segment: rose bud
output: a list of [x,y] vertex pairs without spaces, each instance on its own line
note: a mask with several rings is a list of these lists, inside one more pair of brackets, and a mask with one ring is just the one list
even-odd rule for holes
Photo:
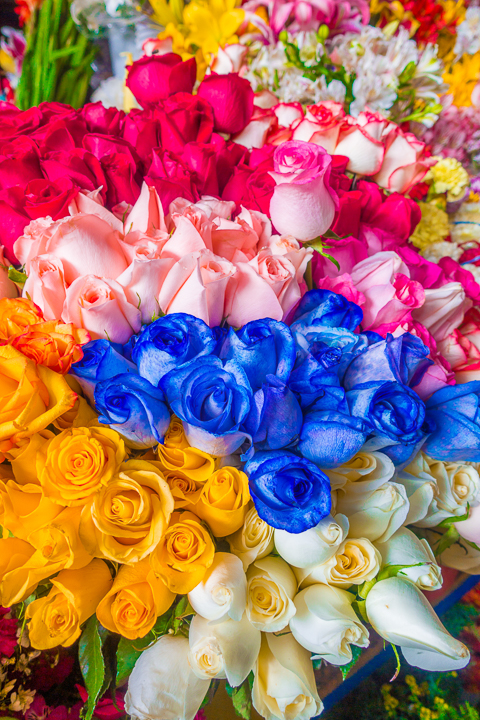
[[215,131],[230,134],[239,133],[250,121],[253,111],[254,92],[248,80],[242,78],[236,73],[230,73],[226,75],[218,75],[214,73],[205,77],[198,89],[197,94],[211,104],[214,113]]
[[130,66],[126,82],[127,87],[131,90],[139,104],[145,107],[155,104],[178,92],[192,92],[196,77],[196,62],[194,58],[183,62],[180,56],[174,53],[168,53],[163,55],[145,56],[136,61]]

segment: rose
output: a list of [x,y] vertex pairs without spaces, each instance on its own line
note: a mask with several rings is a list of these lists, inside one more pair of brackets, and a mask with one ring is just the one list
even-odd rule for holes
[[110,589],[113,581],[108,566],[102,560],[93,560],[88,566],[77,570],[62,570],[57,577],[51,580],[53,586],[48,595],[34,601],[27,608],[26,616],[29,621],[28,626],[29,637],[32,647],[39,649],[49,649],[59,645],[66,646],[72,645],[81,633],[81,624],[94,614],[100,601]]
[[16,298],[18,294],[17,288],[13,281],[9,279],[8,275],[7,262],[5,258],[4,253],[5,249],[0,245],[0,298]]
[[148,448],[162,441],[170,421],[170,413],[164,401],[163,391],[153,386],[148,380],[131,373],[116,375],[109,380],[104,380],[96,384],[94,394],[96,411],[100,413],[98,419],[100,423],[108,425],[115,430],[125,439],[127,446],[135,448]]
[[348,116],[342,127],[334,154],[349,157],[347,169],[351,172],[361,175],[372,175],[380,171],[385,152],[382,135],[388,121],[378,113],[367,111],[360,113],[356,119]]
[[266,143],[268,137],[275,133],[278,128],[278,121],[276,116],[272,109],[263,108],[255,105],[251,119],[244,129],[232,138],[235,142],[249,149],[262,149]]
[[219,622],[230,618],[236,621],[240,621],[246,608],[247,584],[242,562],[238,557],[229,553],[217,552],[214,557],[213,563],[207,571],[201,583],[191,590],[188,595],[189,601],[194,610],[206,620]]
[[[189,161],[193,160],[196,153],[203,155],[207,148],[210,152],[215,150],[215,142],[211,143],[214,126],[214,116],[213,109],[209,102],[197,95],[193,96],[189,93],[179,92],[165,100],[162,104],[162,108],[155,111],[155,116],[159,119],[160,127],[161,143],[156,143],[162,145],[180,156],[189,167]],[[217,178],[215,167],[210,167],[209,180],[215,182]],[[193,183],[197,184],[200,178],[196,178]],[[190,143],[190,151],[185,147]],[[204,175],[204,180],[208,179]]]
[[213,562],[215,549],[210,535],[197,516],[189,512],[174,512],[171,517],[170,524],[160,541],[151,554],[150,561],[154,572],[161,577],[169,589],[178,593],[186,594],[200,583]]
[[374,545],[368,540],[363,538],[358,539],[348,538],[337,549],[334,555],[327,561],[311,569],[302,570],[297,568],[295,572],[301,588],[319,583],[346,588],[352,585],[360,585],[375,578],[381,567],[381,555]]
[[168,53],[161,55],[145,56],[134,62],[129,68],[126,83],[141,106],[146,107],[155,104],[178,92],[192,92],[196,77],[196,62],[193,57],[183,63],[180,56],[173,53]]
[[364,537],[374,542],[385,542],[405,523],[409,509],[409,503],[405,488],[400,484],[389,481],[374,490],[359,494],[357,484],[348,484],[338,491],[336,510],[348,517],[350,528],[350,534],[354,537]]
[[62,314],[65,297],[65,293],[66,285],[63,270],[63,263],[55,256],[51,254],[38,255],[30,261],[30,271],[24,286],[23,291],[24,296],[30,298],[40,309],[47,320],[52,320],[60,318]]
[[168,212],[171,202],[179,197],[183,197],[194,202],[198,197],[198,192],[194,183],[192,174],[185,162],[179,157],[173,153],[160,148],[154,148],[151,152],[151,164],[146,173],[144,179],[147,184],[156,188],[162,204],[164,211]]
[[476,504],[470,508],[467,519],[454,523],[456,529],[462,538],[478,546],[480,542],[478,518],[480,511],[480,505]]
[[447,517],[464,515],[467,506],[475,503],[480,491],[480,477],[478,472],[474,467],[458,463],[447,463],[427,458],[430,473],[436,482],[436,506],[441,515],[436,517],[430,510],[428,515],[431,525],[437,518],[437,523],[441,522],[446,514]]
[[331,481],[332,489],[336,490],[347,485],[351,493],[355,492],[353,485],[358,488],[357,492],[362,493],[366,490],[373,490],[382,485],[393,477],[395,471],[395,467],[389,457],[379,452],[372,452],[360,451],[345,463],[333,469],[328,469],[325,471]]
[[290,141],[279,146],[274,153],[274,172],[272,176],[277,183],[270,203],[270,214],[274,225],[280,234],[291,235],[302,241],[312,240],[325,232],[332,223],[338,199],[329,182],[330,178],[331,158],[321,147],[298,141]]
[[58,220],[68,214],[68,206],[78,191],[68,177],[66,177],[55,182],[51,182],[43,179],[33,179],[25,186],[25,211],[31,219],[35,219],[48,216],[54,220]]
[[157,446],[157,450],[160,465],[165,473],[174,473],[179,471],[189,479],[195,483],[201,485],[211,476],[215,469],[215,463],[214,458],[208,454],[193,447],[189,447],[183,431],[183,427],[178,419],[173,418],[172,422],[180,423],[182,428],[181,439],[177,442],[168,439],[168,432],[165,438],[164,443]]
[[307,106],[305,118],[300,123],[296,125],[293,135],[293,140],[301,140],[319,145],[332,155],[336,146],[341,128],[344,123],[345,113],[342,104],[330,101],[325,101],[315,105]]
[[275,185],[275,181],[271,176],[269,171],[272,169],[271,163],[267,161],[254,169],[253,169],[242,163],[236,166],[225,185],[222,194],[222,199],[234,201],[238,204],[244,204],[244,206],[260,211],[265,214],[269,213],[270,202]]
[[306,588],[296,595],[294,601],[296,609],[296,613],[289,623],[293,636],[304,648],[314,653],[314,657],[321,658],[334,665],[343,665],[349,663],[352,659],[351,644],[360,647],[369,647],[369,632],[358,619],[352,607],[353,595],[341,589],[318,584]]
[[166,586],[161,579],[155,576],[147,559],[128,566],[121,566],[110,589],[100,602],[96,611],[99,621],[106,629],[132,640],[143,637],[152,629],[158,616],[166,612],[175,599],[175,595]]
[[63,509],[59,508],[60,512],[53,519],[45,521],[36,529],[32,529],[28,536],[28,541],[37,551],[32,558],[32,564],[34,559],[49,564],[58,563],[58,569],[79,569],[89,564],[94,557],[84,548],[79,535],[79,528],[81,508],[75,507]]
[[108,428],[88,427],[68,429],[53,437],[42,446],[36,458],[38,478],[46,496],[61,505],[83,505],[88,498],[109,482],[118,469],[125,456],[124,442],[116,432]]
[[328,290],[310,290],[303,296],[291,319],[290,324],[294,333],[296,323],[300,321],[306,326],[315,325],[322,325],[331,328],[344,328],[353,332],[362,321],[363,313],[359,307],[342,296]]
[[189,645],[187,638],[179,635],[173,636],[168,634],[161,637],[141,654],[134,667],[129,679],[127,692],[125,696],[125,709],[128,714],[139,720],[163,720],[168,712],[172,718],[180,720],[193,720],[209,688],[210,680],[200,679],[194,674],[188,661]]
[[132,564],[142,560],[153,551],[165,532],[174,508],[173,498],[169,488],[161,472],[150,462],[132,459],[123,463],[116,474],[87,501],[83,509],[80,527],[80,535],[84,545],[92,555],[117,562],[128,564]]
[[274,376],[269,376],[261,388],[255,393],[252,405],[252,410],[245,423],[245,428],[250,434],[257,450],[276,450],[292,444],[297,439],[301,429],[303,420],[301,408],[295,395],[281,380]]
[[29,326],[28,331],[11,339],[11,344],[36,363],[50,368],[57,373],[66,374],[70,369],[72,363],[77,362],[83,355],[81,346],[90,340],[87,331],[77,329],[71,324],[64,324],[54,321],[50,321]]
[[231,552],[239,558],[243,563],[244,571],[253,562],[270,554],[274,546],[273,528],[259,517],[255,507],[251,507],[248,511],[244,519],[243,527],[238,530],[232,535],[227,537]]
[[122,374],[138,372],[136,366],[114,348],[112,343],[107,340],[102,339],[98,339],[89,342],[83,346],[83,358],[72,365],[72,373],[76,378],[93,405],[95,404],[94,397],[94,392],[97,382]]
[[1,525],[11,532],[14,537],[27,540],[29,535],[43,526],[52,522],[61,512],[62,508],[44,496],[42,489],[38,484],[28,483],[22,484],[4,478],[0,486]]
[[[385,150],[381,167],[374,175],[373,179],[381,186],[389,190],[405,194],[412,186],[421,181],[427,172],[430,163],[425,154],[426,145],[422,142],[412,133],[402,131],[399,126],[393,125],[383,139]],[[337,146],[336,152],[340,151]]]
[[474,575],[480,574],[480,552],[469,543],[463,542],[460,537],[460,540],[452,545],[442,552],[441,559],[442,565],[446,567],[451,568]]
[[280,558],[270,556],[262,559],[257,559],[249,568],[247,572],[247,616],[254,627],[264,632],[276,632],[282,630],[286,627],[296,611],[293,602],[297,589],[297,583],[294,573],[287,563]]
[[252,695],[253,706],[261,716],[267,720],[308,720],[322,712],[323,704],[318,695],[310,653],[300,646],[290,633],[277,636],[269,633],[262,636],[262,642],[256,666]]
[[0,341],[6,341],[27,331],[29,327],[40,322],[44,319],[40,308],[34,304],[31,300],[24,298],[12,298],[4,297],[0,299]]
[[16,186],[0,192],[0,241],[3,246],[6,257],[9,262],[18,263],[13,248],[16,241],[23,233],[30,220],[24,210],[24,205],[25,201],[24,192],[21,187]]
[[101,133],[115,135],[119,134],[122,122],[125,118],[125,113],[113,107],[106,108],[100,101],[93,103],[88,103],[83,106],[80,111],[82,118],[86,121],[88,133]]
[[442,585],[442,574],[431,548],[426,539],[419,538],[406,527],[401,527],[385,542],[375,544],[382,556],[382,567],[396,566],[398,576],[407,578],[413,582],[423,591],[440,589]]
[[183,367],[177,368],[162,378],[160,384],[172,410],[184,423],[185,432],[189,442],[200,449],[215,455],[224,456],[230,454],[240,447],[248,436],[241,428],[251,408],[252,391],[243,369],[234,361],[223,362],[215,356],[198,357]]
[[[367,244],[363,241],[351,236],[346,231],[346,236],[338,238],[329,238],[328,242],[330,249],[330,253],[339,264],[339,269],[326,257],[315,251],[313,255],[312,266],[313,279],[317,287],[319,281],[327,277],[335,277],[340,273],[350,273],[354,266],[367,258]],[[327,290],[334,290],[328,287]]]
[[324,277],[321,272],[316,271],[314,277],[315,286],[321,289],[325,289],[330,290],[345,297],[348,300],[355,303],[360,307],[365,304],[365,297],[355,286],[350,276],[346,273],[334,278],[328,276]]
[[472,461],[480,460],[480,419],[478,411],[480,386],[480,381],[473,381],[460,385],[446,387],[434,393],[426,402],[427,416],[435,423],[435,427],[427,439],[424,450],[432,457],[449,462],[462,461],[467,457]]
[[366,611],[369,621],[382,638],[400,647],[407,663],[425,670],[448,671],[459,669],[467,665],[471,656],[465,645],[455,639],[447,632],[422,592],[417,586],[408,580],[396,576],[376,583],[367,596]]
[[3,607],[7,607],[25,600],[36,588],[39,582],[61,569],[61,565],[46,562],[35,552],[35,548],[27,542],[18,538],[8,537],[0,540],[0,602]]
[[245,472],[249,475],[250,493],[259,516],[273,527],[287,530],[293,533],[299,533],[317,525],[320,520],[330,514],[331,502],[329,482],[324,473],[314,464],[287,451],[266,452],[257,453],[245,466]]
[[86,191],[91,192],[102,186],[101,195],[104,199],[106,196],[106,179],[100,162],[94,154],[88,150],[81,148],[76,148],[69,151],[56,150],[46,153],[42,159],[41,165],[43,173],[52,183],[60,180],[67,176],[79,187]]
[[471,307],[472,301],[466,297],[464,289],[458,281],[446,284],[439,288],[425,290],[425,303],[413,311],[412,315],[413,319],[424,325],[438,342],[443,340],[460,325],[463,320],[465,312]]
[[338,547],[346,538],[349,528],[349,521],[343,514],[337,514],[334,518],[330,515],[321,520],[318,525],[299,534],[294,534],[284,530],[276,529],[274,533],[275,547],[280,556],[292,566],[300,568],[312,568],[324,562],[334,555]]
[[202,487],[199,497],[193,510],[201,518],[207,522],[215,537],[223,537],[236,531],[242,526],[247,510],[250,497],[248,479],[245,473],[233,467],[222,467],[212,474]]
[[236,73],[231,73],[224,75],[212,74],[204,77],[197,91],[198,95],[209,102],[213,109],[216,131],[221,133],[232,134],[238,133],[243,130],[250,120],[253,112],[254,102],[254,94],[250,82]]
[[438,508],[436,504],[437,486],[436,482],[431,474],[427,458],[422,452],[419,452],[403,470],[397,472],[396,481],[404,485],[406,489],[410,506],[406,521],[406,524],[418,524],[426,518],[437,513]]
[[210,623],[199,615],[194,616],[190,626],[189,635],[190,652],[187,660],[196,676],[207,679],[216,678],[227,678],[229,684],[233,687],[238,687],[246,678],[254,666],[258,656],[261,640],[261,632],[254,628],[245,615],[239,620],[227,619],[220,622]]

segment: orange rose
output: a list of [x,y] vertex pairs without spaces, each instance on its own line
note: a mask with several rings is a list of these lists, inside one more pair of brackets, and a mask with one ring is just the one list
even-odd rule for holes
[[2,298],[0,301],[0,340],[6,341],[15,336],[23,333],[27,330],[29,326],[36,324],[44,320],[42,312],[38,306],[26,298]]
[[81,346],[90,340],[89,334],[83,329],[78,329],[72,324],[64,324],[54,320],[36,324],[29,327],[27,331],[11,339],[11,344],[36,363],[48,367],[61,374],[65,374],[69,371],[72,364],[82,359],[83,353]]

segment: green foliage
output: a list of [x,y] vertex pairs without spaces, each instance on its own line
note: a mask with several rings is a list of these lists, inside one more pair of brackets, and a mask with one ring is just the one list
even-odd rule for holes
[[8,276],[10,280],[19,285],[24,285],[27,279],[26,273],[17,270],[14,266],[10,265],[8,269]]
[[85,626],[79,642],[79,661],[82,674],[85,682],[85,686],[88,693],[88,699],[83,710],[83,714],[84,720],[91,720],[97,702],[101,695],[106,675],[105,663],[102,651],[102,642],[100,634],[98,620],[94,614],[87,622]]
[[231,699],[236,714],[244,720],[250,720],[252,706],[251,693],[251,686],[248,677],[241,686],[234,688],[229,685],[227,681],[226,688],[227,693]]
[[442,615],[442,622],[450,633],[457,638],[463,629],[474,625],[480,611],[473,605],[461,603],[456,603]]
[[352,654],[352,660],[348,664],[340,666],[341,671],[343,680],[345,680],[350,671],[359,659],[362,653],[362,648],[355,646],[351,646]]

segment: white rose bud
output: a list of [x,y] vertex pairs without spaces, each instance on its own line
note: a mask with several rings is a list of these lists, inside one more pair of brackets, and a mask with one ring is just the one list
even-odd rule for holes
[[376,583],[367,595],[366,604],[366,611],[369,621],[380,636],[389,642],[400,647],[405,658],[410,665],[432,671],[451,671],[465,667],[468,663],[470,655],[466,646],[451,636],[442,624],[428,601],[420,589],[408,579],[393,577]]
[[290,565],[301,568],[311,568],[329,559],[347,536],[349,527],[348,519],[344,515],[338,514],[334,518],[330,515],[321,520],[318,525],[298,534],[290,533],[284,530],[275,529],[274,537],[276,550]]
[[197,614],[190,623],[189,638],[190,651],[188,656],[190,665],[196,676],[207,679],[217,678],[222,679],[226,678],[231,686],[235,687],[241,684],[253,668],[260,649],[261,635],[260,631],[254,628],[244,614],[240,621],[228,620],[218,623],[211,623]]
[[226,538],[229,543],[231,552],[242,561],[245,571],[251,563],[268,555],[272,552],[274,545],[274,529],[259,517],[254,506],[247,512],[242,528]]
[[403,566],[398,575],[409,579],[413,582],[422,590],[436,590],[441,588],[443,580],[440,568],[436,561],[435,557],[427,540],[418,538],[412,531],[406,528],[400,528],[386,543],[374,543],[382,556],[383,566]]
[[360,492],[364,492],[368,490],[373,490],[382,485],[393,477],[395,470],[394,464],[389,457],[380,452],[368,452],[360,451],[346,463],[334,469],[323,469],[330,479],[332,490],[337,490],[343,487],[347,484],[358,486]]
[[231,553],[217,552],[214,557],[213,563],[208,569],[201,583],[188,593],[189,602],[195,611],[200,615],[210,621],[219,621],[228,617],[234,620],[240,620],[244,613],[246,606],[247,585],[245,572],[241,560]]
[[436,480],[438,490],[437,505],[439,509],[448,512],[449,516],[459,516],[465,514],[467,504],[471,504],[475,502],[480,490],[480,479],[478,471],[472,466],[459,463],[447,463],[440,461],[433,461],[428,459],[431,473]]
[[290,622],[290,628],[295,638],[303,647],[334,665],[344,665],[352,660],[351,644],[361,647],[367,647],[369,643],[369,632],[358,619],[352,607],[355,596],[347,591],[325,585],[317,584],[306,588],[296,595],[294,601],[297,612]]
[[269,633],[262,635],[262,643],[256,666],[252,695],[253,706],[265,720],[307,720],[322,713],[323,704],[318,695],[313,668],[309,652],[299,645],[290,633],[279,636]]
[[304,570],[295,568],[294,571],[301,588],[318,583],[347,588],[353,584],[359,585],[366,581],[372,580],[379,572],[381,565],[381,556],[379,552],[371,542],[364,538],[357,539],[348,537],[339,547],[334,556],[327,561],[311,569]]
[[181,636],[164,635],[158,641],[143,652],[137,661],[130,676],[125,701],[126,712],[135,720],[164,720],[171,717],[177,720],[193,720],[201,705],[210,685],[210,680],[200,679],[193,673],[188,660],[189,648],[188,640]]
[[402,484],[406,490],[409,502],[409,511],[405,523],[406,525],[417,524],[424,519],[437,511],[436,501],[437,491],[437,484],[435,479],[432,475],[425,455],[419,451],[411,463],[401,471],[397,472],[395,479],[396,482]]
[[372,541],[385,542],[404,523],[408,514],[409,506],[406,490],[403,485],[388,481],[375,489],[362,492],[358,492],[360,483],[349,483],[337,493],[337,511],[348,516],[350,527],[349,533],[354,537],[364,537]]
[[297,591],[297,583],[294,573],[287,563],[280,558],[271,556],[255,562],[247,571],[247,614],[253,626],[265,632],[276,632],[285,628],[295,613],[295,607],[293,599]]
[[442,552],[440,559],[443,566],[451,568],[470,574],[475,575],[480,574],[480,551],[464,542],[461,539]]

